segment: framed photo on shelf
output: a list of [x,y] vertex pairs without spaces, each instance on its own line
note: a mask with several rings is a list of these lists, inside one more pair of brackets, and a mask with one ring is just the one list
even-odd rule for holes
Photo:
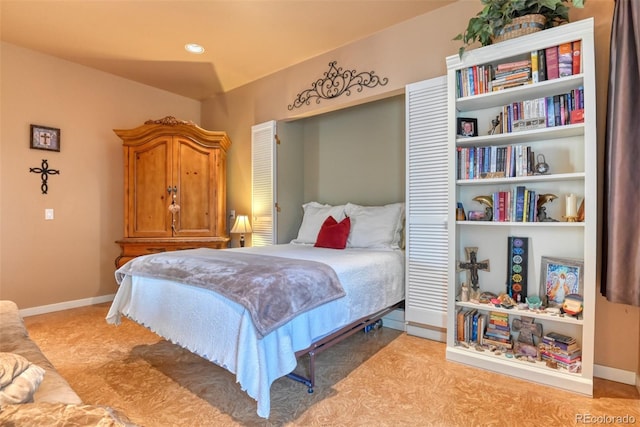
[[583,273],[584,265],[583,260],[570,258],[563,258],[542,256],[541,261],[540,290],[540,296],[544,304],[548,307],[554,307],[561,308],[564,301],[567,296],[573,294],[583,295],[584,284],[583,283]]
[[457,135],[465,137],[471,137],[478,136],[477,123],[477,119],[473,118],[462,118],[458,117],[457,120]]
[[60,151],[60,130],[61,129],[32,124],[30,125],[31,133],[31,143],[30,148],[35,149],[39,149],[53,151]]

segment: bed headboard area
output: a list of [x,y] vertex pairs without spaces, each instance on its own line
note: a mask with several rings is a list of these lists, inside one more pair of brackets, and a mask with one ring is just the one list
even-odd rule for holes
[[[287,195],[279,190],[278,201],[282,208],[278,225],[279,242],[285,242],[295,237],[302,221],[302,204],[314,201],[335,205],[350,203],[368,206],[378,206],[405,201],[405,99],[403,94],[316,116],[278,124],[278,134],[289,132],[295,133],[295,140],[302,140],[302,182],[290,182],[301,187]],[[278,169],[295,168],[294,163],[278,158]],[[287,176],[278,172],[278,187]],[[301,194],[302,201],[287,197],[295,193]],[[293,177],[298,174],[292,170]],[[293,210],[285,208],[295,206]]]
[[404,200],[405,166],[405,118],[404,95],[389,98],[305,119],[304,130],[304,194],[306,200],[320,200],[333,204],[351,202],[366,205],[380,205]]

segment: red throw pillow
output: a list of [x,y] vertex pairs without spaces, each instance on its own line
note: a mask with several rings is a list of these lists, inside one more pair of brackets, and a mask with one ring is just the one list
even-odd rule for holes
[[350,229],[350,218],[347,217],[338,223],[333,216],[329,216],[324,222],[319,232],[314,246],[318,247],[338,249],[343,249],[345,248]]

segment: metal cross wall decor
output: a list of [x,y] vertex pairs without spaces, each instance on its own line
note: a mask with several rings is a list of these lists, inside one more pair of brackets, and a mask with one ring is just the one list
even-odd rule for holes
[[311,84],[311,88],[303,91],[297,95],[293,103],[287,106],[289,111],[304,105],[310,105],[312,98],[316,98],[316,103],[319,104],[321,99],[331,99],[345,94],[349,96],[353,87],[360,93],[365,87],[373,88],[379,85],[383,86],[388,83],[388,78],[381,78],[373,72],[361,72],[356,74],[356,70],[345,70],[341,67],[336,67],[337,61],[333,61],[329,63],[329,71],[324,73],[324,77],[317,80]]
[[467,270],[470,277],[470,282],[472,289],[477,290],[479,281],[478,272],[480,270],[485,271],[489,271],[490,264],[488,260],[477,262],[477,255],[478,247],[466,247],[465,250],[467,255],[468,261],[464,262],[462,261],[458,263],[458,271]]
[[42,182],[41,187],[42,194],[47,194],[48,189],[48,185],[47,183],[48,179],[48,175],[56,175],[60,174],[60,170],[53,169],[49,169],[48,162],[46,159],[42,159],[42,163],[40,168],[30,168],[29,171],[33,173],[37,173],[41,174],[41,178]]

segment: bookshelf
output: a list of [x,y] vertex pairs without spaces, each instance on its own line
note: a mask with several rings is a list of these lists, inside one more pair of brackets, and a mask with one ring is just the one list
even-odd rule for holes
[[[449,175],[448,224],[449,255],[447,305],[447,359],[506,375],[589,395],[593,393],[593,368],[596,280],[597,199],[597,166],[595,81],[593,19],[587,19],[466,52],[461,59],[457,54],[447,58]],[[542,308],[529,310],[523,297],[544,296],[548,292],[544,282],[549,273],[545,257],[579,260],[577,270],[582,278],[583,312],[577,316]],[[542,51],[579,41],[580,61],[572,66],[571,74],[545,80],[533,77],[535,70],[529,70],[530,79],[520,81],[520,85],[492,90],[491,81],[500,64],[515,63],[531,60],[533,51],[536,63]],[[470,285],[468,264],[468,251],[471,247],[478,261],[488,261],[475,271],[479,291],[499,296],[505,293],[515,295],[511,273],[515,251],[508,243],[510,237],[524,238],[526,250],[524,254],[525,288],[521,300],[509,309],[495,300],[478,299],[478,292],[470,298],[463,296],[462,285]],[[527,346],[518,343],[520,334],[526,338],[522,324],[531,321],[542,333],[532,335],[535,350],[542,341],[542,336],[552,332],[574,338],[581,351],[580,358],[568,366],[549,362],[526,352]],[[507,331],[511,335],[512,349],[483,344],[478,337],[490,333],[486,325],[494,316],[508,319]],[[530,115],[533,102],[544,98],[544,125],[513,127],[506,126],[508,116],[516,123],[513,110],[524,105]],[[506,211],[500,219],[490,220],[468,220],[470,211],[481,211],[487,207],[473,198],[504,194]],[[508,148],[522,154],[518,173],[511,177],[495,165],[495,152]],[[525,187],[531,195],[532,214],[525,222],[516,215],[517,187]],[[561,122],[549,122],[548,100],[562,99],[567,108],[578,110],[573,117],[567,109]],[[459,118],[477,119],[478,136],[464,137],[458,135]],[[552,194],[558,197],[544,204],[547,217],[557,221],[538,221],[535,196]],[[567,203],[575,203],[568,195],[574,195],[578,205],[583,203],[584,221],[569,222],[567,218],[574,211]],[[535,174],[535,164],[540,154],[549,166],[547,174]],[[461,90],[460,85],[470,85],[463,75],[474,80],[476,90]],[[460,203],[465,210],[465,219],[457,217],[456,210]],[[459,319],[470,318],[464,326],[464,332],[458,331]],[[463,173],[465,168],[475,168],[471,178]],[[500,118],[500,125],[491,133],[496,118]],[[473,156],[469,167],[469,151],[473,151]],[[474,315],[481,328],[473,321]]]

